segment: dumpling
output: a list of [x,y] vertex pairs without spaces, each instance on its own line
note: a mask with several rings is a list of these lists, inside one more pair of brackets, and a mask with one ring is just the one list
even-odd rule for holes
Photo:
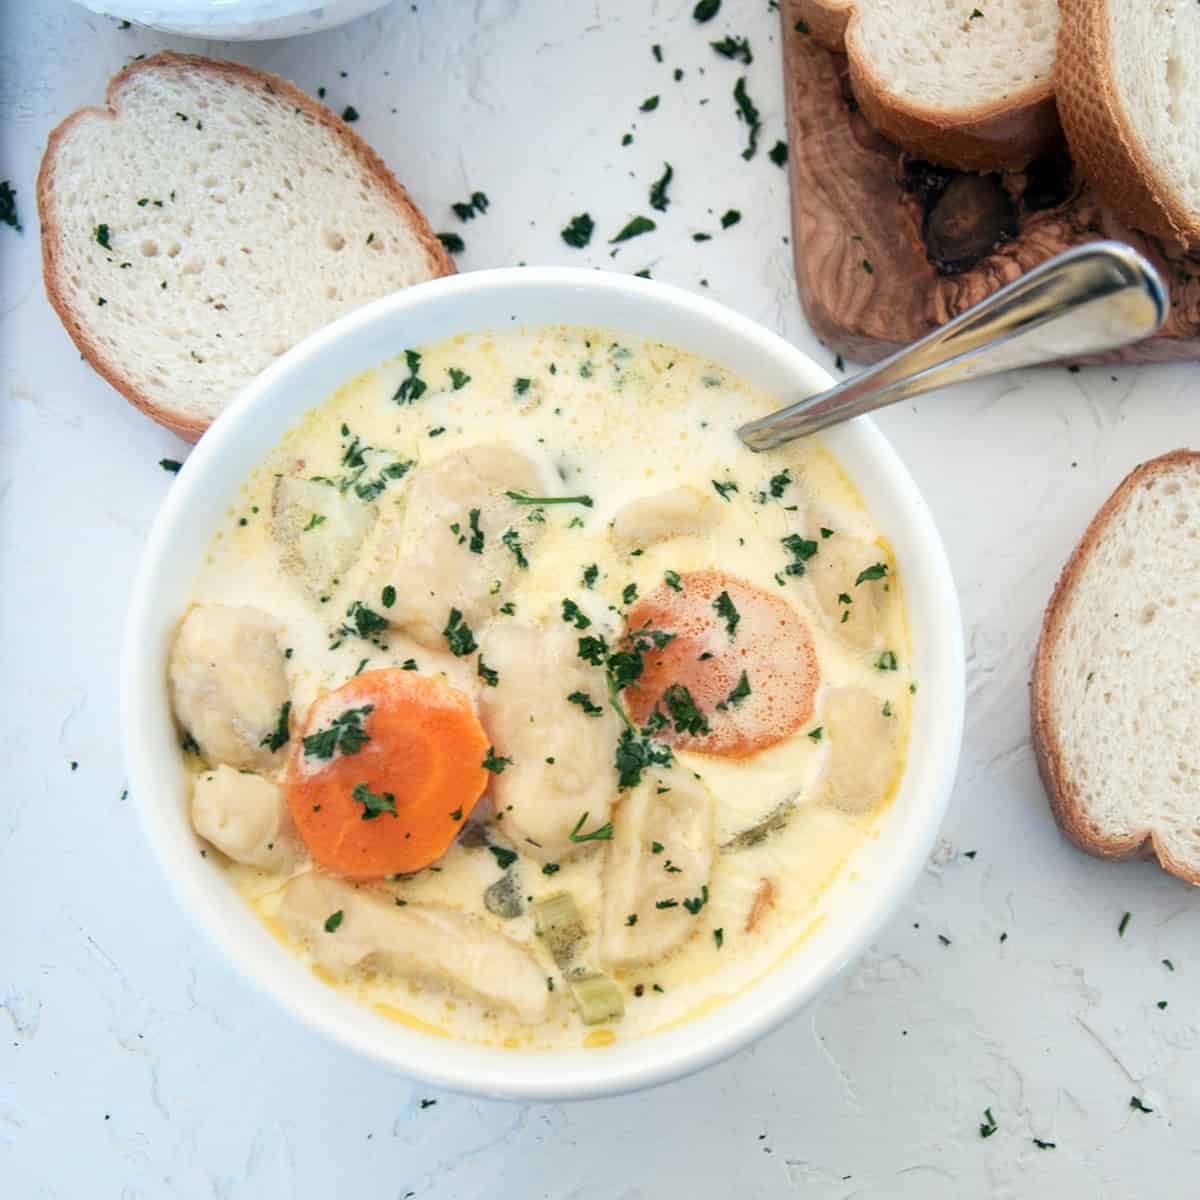
[[659,542],[690,535],[702,535],[711,531],[721,519],[718,503],[713,498],[689,486],[680,487],[630,501],[618,510],[613,520],[611,530],[612,540],[618,549],[627,552],[632,549],[645,548]]
[[513,759],[503,772],[492,777],[491,792],[502,830],[521,852],[542,861],[557,861],[596,843],[572,843],[569,835],[586,812],[586,832],[606,824],[616,791],[615,752],[620,729],[619,720],[607,703],[604,674],[578,658],[578,635],[565,626],[538,629],[513,623],[499,625],[486,636],[482,657],[499,676],[496,687],[483,687],[479,699],[480,718],[498,755]]
[[273,503],[274,531],[281,553],[281,563],[285,571],[297,579],[315,599],[326,598],[355,560],[376,515],[376,508],[328,484],[294,477],[281,476],[276,480]]
[[192,824],[197,833],[234,861],[266,870],[281,871],[290,869],[303,853],[291,822],[282,788],[257,774],[242,772],[223,764],[196,777],[193,786],[191,804]]
[[546,1017],[551,1001],[544,968],[528,950],[478,919],[439,905],[395,905],[392,898],[309,872],[291,881],[283,892],[280,916],[290,934],[310,947],[319,965],[339,976],[361,967],[439,987],[491,1009],[501,1009],[527,1023],[537,1023]]
[[222,763],[239,768],[269,770],[279,766],[279,752],[271,748],[289,697],[283,654],[277,641],[278,622],[257,608],[207,605],[191,608],[176,634],[168,669],[174,711],[180,724],[189,731],[210,764]]
[[377,542],[377,560],[371,564],[363,593],[371,606],[389,586],[395,589],[395,601],[380,614],[429,649],[446,649],[444,633],[452,608],[461,614],[461,623],[475,630],[505,602],[505,585],[528,561],[528,554],[544,526],[530,517],[534,510],[505,496],[508,491],[534,496],[546,494],[546,483],[536,462],[506,443],[489,443],[458,450],[416,470],[402,507],[391,517]]
[[827,696],[821,718],[829,756],[823,784],[823,798],[832,806],[854,813],[862,813],[876,806],[891,788],[899,766],[899,756],[896,718],[884,715],[884,702],[872,692],[855,687],[833,689]]
[[613,835],[603,873],[604,894],[601,917],[601,957],[603,964],[615,968],[653,964],[676,950],[703,926],[697,915],[707,902],[714,852],[714,802],[705,784],[682,765],[647,774],[639,785],[622,798],[613,817]]
[[[880,644],[882,636],[891,624],[894,593],[891,589],[889,555],[876,544],[839,532],[822,539],[818,532],[811,535],[818,543],[818,552],[807,561],[804,579],[809,581],[818,606],[834,633],[856,647],[872,648]],[[879,572],[879,566],[889,567],[888,572]]]

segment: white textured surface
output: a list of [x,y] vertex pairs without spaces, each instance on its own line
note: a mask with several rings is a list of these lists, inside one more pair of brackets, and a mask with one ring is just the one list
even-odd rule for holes
[[[106,79],[128,56],[169,44],[55,0],[0,8],[0,177],[15,182],[26,234],[0,227],[0,660],[0,1193],[8,1197],[279,1198],[641,1200],[673,1196],[897,1199],[1194,1196],[1200,1078],[1198,896],[1147,864],[1107,865],[1080,856],[1056,834],[1037,782],[1027,735],[1026,682],[1040,615],[1057,571],[1093,510],[1134,463],[1198,437],[1195,366],[1025,373],[886,412],[880,422],[907,460],[939,520],[962,591],[969,649],[969,711],[962,770],[941,846],[905,909],[862,962],[810,1010],[763,1044],[700,1076],[647,1094],[587,1104],[522,1107],[436,1095],[331,1049],[285,1018],[219,962],[174,904],[122,795],[114,697],[118,641],[131,571],[155,506],[172,482],[156,463],[187,448],[137,414],[81,364],[41,294],[32,185],[46,132],[67,111],[100,98]],[[763,156],[783,131],[776,16],[764,0],[725,0],[726,15],[699,29],[685,4],[417,0],[306,41],[237,47],[168,43],[242,57],[360,109],[359,130],[375,144],[440,230],[458,230],[468,243],[461,269],[526,261],[653,269],[655,277],[710,293],[830,359],[809,334],[796,300],[786,236],[786,176]],[[673,201],[655,233],[629,243],[612,262],[602,241],[640,211],[665,159],[674,165]],[[760,155],[747,165],[730,92],[742,72],[765,121]],[[750,37],[757,59],[747,71],[713,55],[706,42],[729,32]],[[557,230],[585,209],[597,219],[597,241],[584,253],[564,246]],[[447,208],[481,188],[491,210],[463,227]],[[738,207],[742,223],[701,244],[690,239]],[[985,1106],[1000,1126],[988,1140],[978,1136]],[[1155,1112],[1131,1111],[1134,1093]],[[657,112],[636,111],[654,93]]]

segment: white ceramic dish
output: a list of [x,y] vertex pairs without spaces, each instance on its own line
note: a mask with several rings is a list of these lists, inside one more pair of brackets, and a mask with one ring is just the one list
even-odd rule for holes
[[554,1052],[512,1051],[435,1038],[396,1024],[321,983],[268,934],[214,863],[201,857],[186,816],[186,780],[166,689],[166,657],[175,625],[185,609],[202,556],[247,474],[303,414],[356,374],[408,348],[465,331],[525,324],[569,323],[611,327],[700,352],[785,401],[826,388],[831,380],[812,360],[760,326],[710,301],[657,282],[588,270],[519,268],[465,274],[427,283],[371,303],[306,339],[259,376],[203,437],[174,483],[148,538],[129,607],[122,664],[121,718],[129,779],[150,843],[187,909],[224,952],[285,1008],[320,1033],[385,1066],[443,1087],[490,1097],[532,1101],[592,1097],[645,1087],[691,1073],[742,1048],[795,1014],[855,958],[899,905],[927,857],[947,803],[957,762],[965,697],[960,611],[943,547],[925,504],[899,459],[871,421],[863,418],[824,435],[893,545],[905,585],[917,681],[910,754],[898,796],[882,820],[879,838],[866,841],[819,903],[820,922],[801,947],[758,984],[702,1018],[655,1035],[602,1048]]
[[335,27],[381,7],[390,0],[285,0],[79,0],[85,7],[101,14],[129,20],[161,32],[199,38],[225,40],[262,40],[297,36]]

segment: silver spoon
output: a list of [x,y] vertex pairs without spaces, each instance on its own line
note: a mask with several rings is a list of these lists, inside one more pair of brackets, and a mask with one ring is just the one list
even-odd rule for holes
[[1084,244],[1048,260],[921,339],[869,369],[833,387],[738,428],[738,437],[753,451],[763,451],[865,413],[955,383],[1049,361],[1094,354],[1143,339],[1160,329],[1169,308],[1167,288],[1153,265],[1132,247],[1114,240]]

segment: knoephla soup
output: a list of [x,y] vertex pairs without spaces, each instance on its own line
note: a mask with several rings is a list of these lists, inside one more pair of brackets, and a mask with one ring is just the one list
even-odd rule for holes
[[403,1023],[453,1037],[526,1049],[595,1045],[642,1035],[717,1006],[802,947],[818,900],[889,801],[903,767],[913,689],[899,570],[855,490],[829,454],[812,439],[756,456],[732,432],[776,403],[702,357],[600,329],[549,327],[460,336],[400,356],[354,379],[307,416],[252,473],[208,553],[171,651],[170,686],[192,780],[191,819],[201,841],[272,933],[324,981]]

